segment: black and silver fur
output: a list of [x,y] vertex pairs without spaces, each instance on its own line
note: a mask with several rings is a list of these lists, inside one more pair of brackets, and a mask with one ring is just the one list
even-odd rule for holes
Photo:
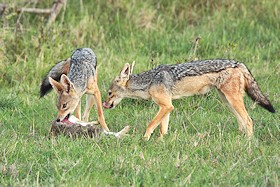
[[81,48],[73,51],[71,57],[65,60],[59,62],[50,69],[50,70],[43,80],[40,89],[40,97],[42,97],[51,91],[52,87],[50,83],[48,78],[50,77],[57,81],[59,81],[62,74],[66,74],[69,78],[72,83],[74,84],[75,88],[79,89],[84,90],[86,86],[86,81],[90,76],[94,76],[96,73],[97,59],[95,53],[89,48]]

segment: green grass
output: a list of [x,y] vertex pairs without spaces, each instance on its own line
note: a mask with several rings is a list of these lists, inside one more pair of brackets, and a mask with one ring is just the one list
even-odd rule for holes
[[[229,0],[151,1],[146,2],[128,1],[104,1],[98,0],[93,2],[68,0],[68,4],[61,13],[53,26],[49,28],[45,27],[47,21],[46,17],[25,13],[20,17],[20,25],[16,25],[18,15],[9,10],[2,16],[0,42],[0,130],[1,137],[0,146],[0,184],[6,186],[47,186],[51,185],[80,186],[213,186],[279,186],[280,160],[279,154],[280,120],[279,112],[271,114],[255,104],[246,96],[245,101],[248,110],[254,122],[254,138],[249,142],[244,135],[239,133],[236,119],[222,103],[215,90],[204,96],[196,96],[174,101],[175,108],[172,112],[170,118],[169,134],[165,136],[164,141],[158,141],[159,129],[157,129],[148,142],[143,141],[142,137],[148,124],[157,112],[158,108],[153,102],[125,99],[113,110],[104,110],[105,119],[111,130],[117,131],[130,124],[130,136],[118,141],[112,137],[104,137],[100,139],[89,139],[79,138],[75,140],[61,136],[49,138],[50,125],[57,113],[55,105],[56,96],[54,92],[39,100],[39,88],[42,78],[55,63],[70,56],[74,49],[80,47],[90,47],[97,53],[99,74],[99,86],[104,100],[110,83],[124,63],[136,61],[134,72],[138,73],[160,64],[170,64],[194,59],[221,58],[237,59],[247,65],[258,82],[264,94],[268,95],[276,110],[280,108],[280,53],[279,49],[280,37],[280,4],[279,0],[265,1],[241,0],[233,2]],[[193,55],[193,44],[197,36],[202,37],[197,52]],[[49,0],[37,5],[41,7],[51,6],[53,1]],[[91,120],[96,120],[96,110],[91,112]],[[22,2],[18,0],[17,6],[23,6]]]

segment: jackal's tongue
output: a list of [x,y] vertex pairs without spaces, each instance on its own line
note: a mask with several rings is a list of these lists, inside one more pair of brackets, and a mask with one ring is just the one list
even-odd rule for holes
[[69,120],[69,115],[70,117],[69,113],[61,122],[63,123],[70,124],[75,124],[73,123],[70,121]]
[[107,108],[107,109],[112,107],[108,106],[106,102],[103,102],[103,107]]

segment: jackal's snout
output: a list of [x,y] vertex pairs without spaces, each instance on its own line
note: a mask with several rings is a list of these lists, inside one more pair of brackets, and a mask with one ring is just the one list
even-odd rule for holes
[[66,116],[61,119],[61,117],[59,116],[57,117],[56,122],[62,122],[63,123],[68,122],[70,115],[70,114],[69,112]]

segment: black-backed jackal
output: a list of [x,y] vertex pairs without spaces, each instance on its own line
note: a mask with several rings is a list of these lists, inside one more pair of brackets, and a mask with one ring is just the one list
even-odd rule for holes
[[236,117],[239,125],[239,130],[241,131],[245,130],[249,138],[253,133],[253,123],[245,108],[243,99],[244,91],[256,102],[270,112],[274,113],[275,111],[269,100],[263,95],[257,83],[246,66],[242,63],[232,60],[204,60],[202,61],[195,61],[188,63],[169,65],[161,65],[151,70],[138,74],[132,74],[133,65],[126,63],[120,72],[112,82],[110,87],[108,90],[108,95],[106,101],[102,104],[106,108],[114,108],[123,98],[127,97],[132,98],[151,99],[159,105],[159,111],[147,127],[144,138],[148,140],[156,127],[160,124],[160,135],[162,136],[167,133],[170,113],[173,109],[172,100],[187,96],[197,95],[207,93],[213,86],[217,89],[221,98],[229,107]]
[[83,121],[88,121],[90,111],[93,105],[96,104],[98,116],[98,120],[103,130],[109,131],[104,118],[103,113],[101,96],[100,91],[97,84],[97,68],[96,70],[97,62],[96,57],[94,53],[91,49],[87,48],[81,48],[74,51],[71,57],[67,59],[56,64],[48,73],[44,79],[41,85],[40,93],[41,97],[48,93],[51,89],[53,87],[57,94],[57,106],[58,110],[57,121],[67,123],[70,115],[75,111],[76,116],[80,121],[81,117],[81,99],[84,94],[87,94],[86,101],[86,107],[85,111],[83,115]]

